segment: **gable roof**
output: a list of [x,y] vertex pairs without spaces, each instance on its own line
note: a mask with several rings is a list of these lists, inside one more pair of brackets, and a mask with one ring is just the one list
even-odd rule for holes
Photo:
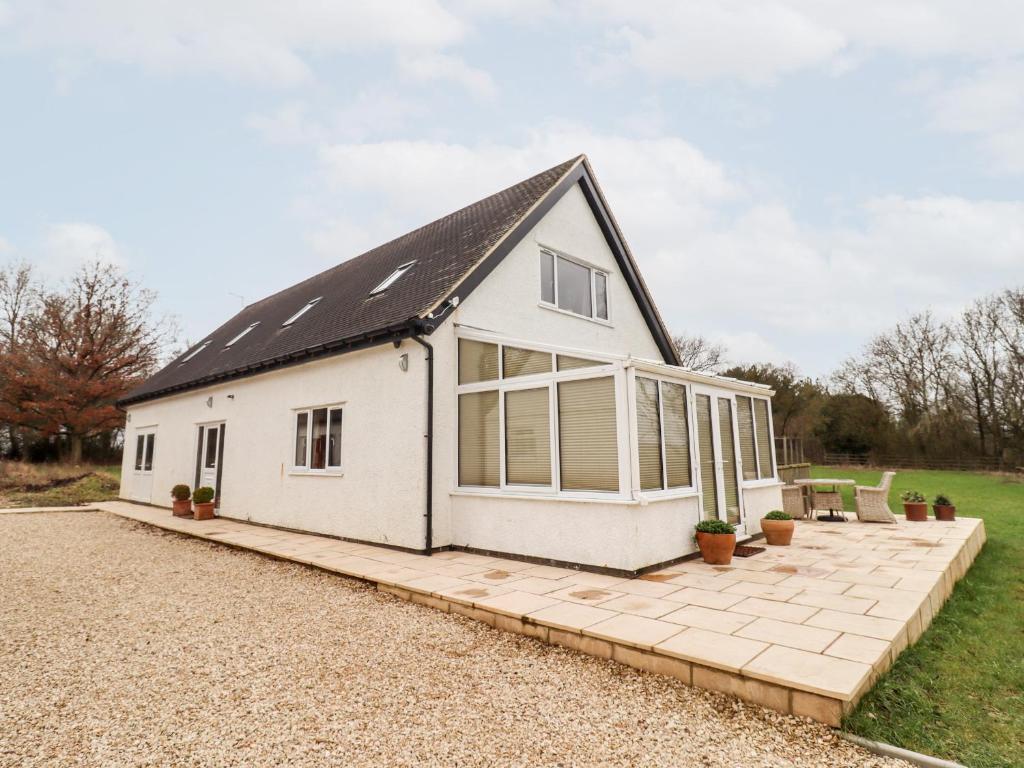
[[[608,210],[585,157],[580,155],[248,306],[128,394],[118,404],[125,405],[321,357],[434,331],[433,313],[455,297],[464,299],[572,185],[579,183],[667,362],[677,362],[670,339],[619,231]],[[412,266],[384,291],[371,294],[389,275],[411,262]],[[312,300],[320,298],[316,305],[295,322],[283,328],[282,324]],[[243,337],[229,347],[225,345],[255,323]]]

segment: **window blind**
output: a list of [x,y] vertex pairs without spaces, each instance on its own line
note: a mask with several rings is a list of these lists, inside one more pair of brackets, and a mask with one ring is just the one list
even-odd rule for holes
[[463,384],[494,380],[498,379],[498,345],[466,339],[459,339],[459,384]]
[[662,403],[662,424],[664,432],[664,442],[666,473],[669,488],[690,486],[692,482],[690,459],[686,390],[685,386],[662,381],[661,387]]
[[552,353],[507,346],[502,346],[503,362],[503,374],[505,378],[541,373],[550,373],[552,369]]
[[739,523],[739,506],[738,483],[736,471],[736,452],[733,434],[733,419],[730,399],[724,398],[718,398],[719,425],[720,429],[723,470],[723,483],[725,494],[726,515],[727,521],[735,525]]
[[698,450],[703,505],[704,519],[718,519],[718,510],[717,480],[715,468],[716,459],[713,440],[710,396],[699,394],[695,398],[695,406],[697,426]]
[[609,377],[558,383],[559,442],[560,447],[561,485],[562,490],[619,491],[615,390],[614,379]]
[[603,362],[564,355],[557,355],[557,366],[559,371],[599,366],[607,364]]
[[740,451],[744,480],[758,480],[758,468],[755,453],[754,442],[755,438],[753,421],[754,415],[750,397],[737,396],[736,401]]
[[459,484],[466,486],[482,486],[497,487],[499,483],[499,452],[498,391],[486,391],[459,395]]
[[505,394],[506,476],[506,483],[513,485],[534,485],[551,486],[550,407],[550,392],[548,387],[535,389],[510,391]]
[[760,398],[753,400],[757,418],[756,427],[756,433],[759,456],[760,478],[769,478],[774,476],[772,464],[772,441],[769,426],[768,401]]
[[661,451],[661,432],[658,381],[637,376],[636,381],[636,409],[640,480],[641,490],[654,490],[663,488],[663,473]]

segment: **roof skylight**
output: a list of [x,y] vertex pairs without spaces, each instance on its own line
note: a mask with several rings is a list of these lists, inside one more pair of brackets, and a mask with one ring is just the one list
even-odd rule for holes
[[283,323],[282,322],[282,327],[286,327],[292,324],[300,318],[320,301],[321,301],[322,297],[318,297],[311,300]]
[[207,347],[210,343],[210,340],[206,340],[192,351],[187,356],[182,359],[181,363],[187,362],[194,358],[197,354]]
[[371,296],[378,294],[386,290],[407,272],[416,262],[412,261],[398,267],[395,271],[373,289],[370,293]]
[[251,324],[246,328],[225,344],[225,348],[231,347],[233,345],[256,327],[260,324],[260,320]]

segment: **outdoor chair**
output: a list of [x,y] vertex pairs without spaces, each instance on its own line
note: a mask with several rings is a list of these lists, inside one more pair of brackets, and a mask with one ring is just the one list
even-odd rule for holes
[[811,508],[818,511],[827,510],[831,513],[837,513],[845,519],[843,499],[841,493],[836,489],[829,491],[823,491],[815,490],[812,486],[811,493]]
[[794,519],[802,519],[806,517],[807,511],[804,501],[804,496],[801,487],[796,485],[784,485],[782,489],[782,495],[783,511],[790,515]]
[[877,487],[863,486],[855,486],[854,490],[857,516],[861,522],[872,522],[895,523],[896,519],[888,505],[888,497],[892,481],[896,473],[891,471],[883,472],[881,483]]

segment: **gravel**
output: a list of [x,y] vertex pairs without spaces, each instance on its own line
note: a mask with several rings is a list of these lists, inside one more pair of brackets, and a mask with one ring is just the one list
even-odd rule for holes
[[0,766],[438,765],[903,766],[901,762],[876,757],[836,737],[828,728],[522,637],[499,632],[477,622],[401,601],[356,581],[165,532],[99,512],[0,515]]

